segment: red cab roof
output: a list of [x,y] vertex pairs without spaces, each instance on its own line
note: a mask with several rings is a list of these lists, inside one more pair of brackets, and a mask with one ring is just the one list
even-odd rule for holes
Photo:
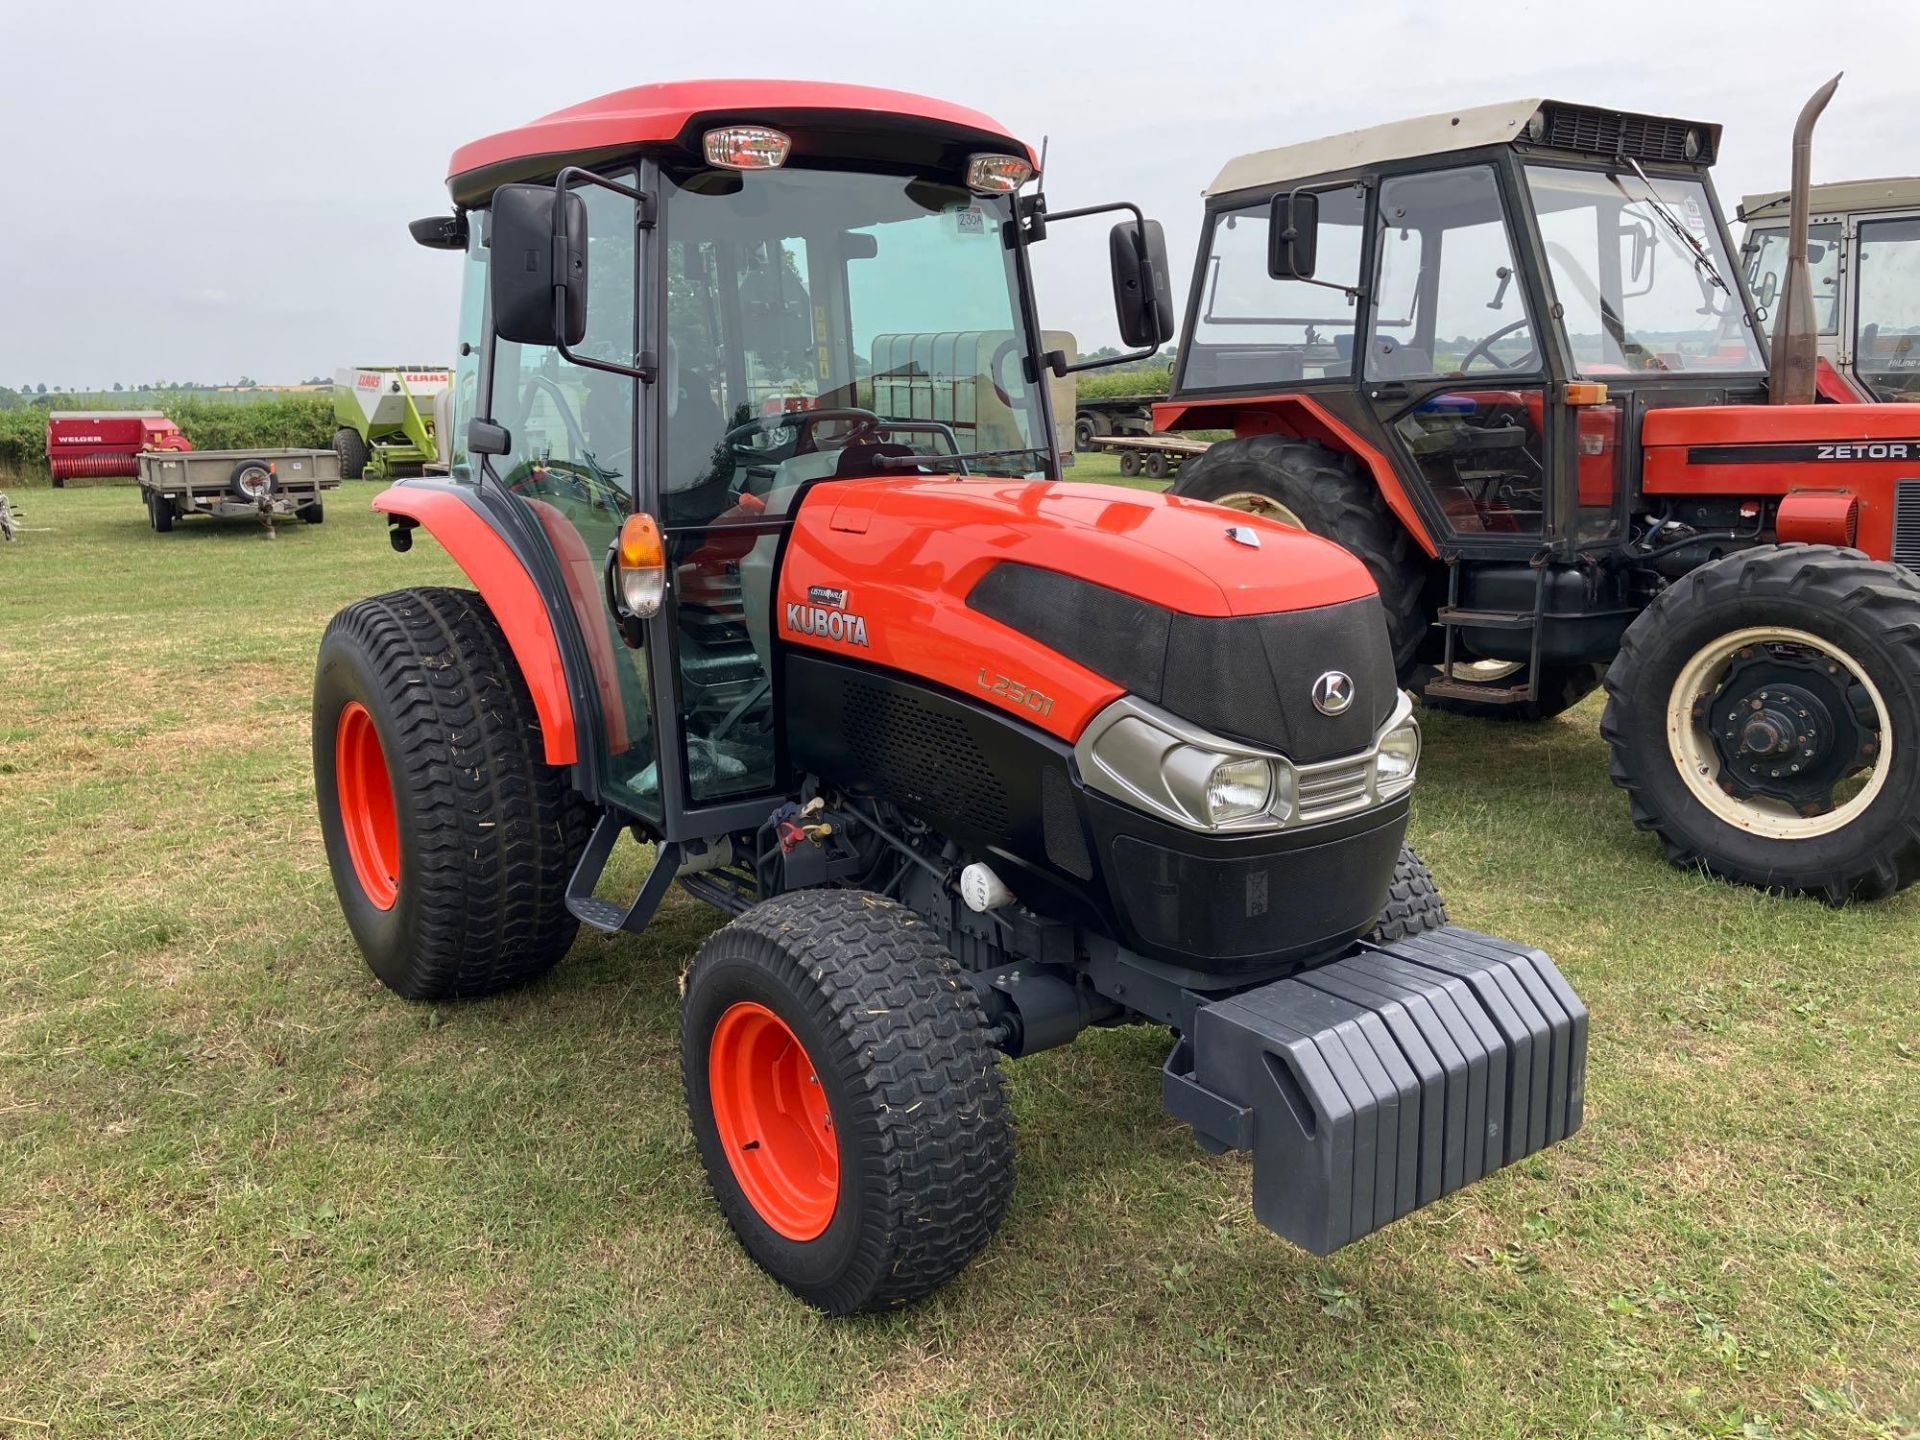
[[461,147],[450,162],[449,183],[462,203],[527,169],[526,161],[551,161],[549,172],[567,159],[583,164],[592,157],[680,139],[697,118],[801,122],[807,114],[868,119],[876,130],[894,124],[1009,146],[1032,159],[1034,154],[995,120],[975,110],[907,92],[878,88],[807,81],[735,79],[685,81],[639,86],[601,96]]

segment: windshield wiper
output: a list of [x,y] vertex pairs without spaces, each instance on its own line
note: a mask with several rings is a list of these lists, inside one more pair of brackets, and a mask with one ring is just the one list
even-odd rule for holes
[[1628,155],[1624,157],[1647,190],[1647,198],[1657,215],[1690,252],[1698,269],[1720,290],[1731,297],[1732,291],[1715,266],[1706,248],[1659,196],[1649,177],[1635,157]]

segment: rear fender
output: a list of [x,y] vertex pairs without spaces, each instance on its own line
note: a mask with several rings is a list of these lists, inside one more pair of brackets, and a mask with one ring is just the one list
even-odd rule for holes
[[1231,428],[1237,437],[1267,434],[1282,434],[1315,441],[1365,462],[1389,508],[1428,557],[1438,557],[1439,550],[1389,457],[1311,398],[1303,395],[1285,394],[1197,401],[1158,402],[1153,409],[1154,429],[1160,431]]
[[405,484],[384,489],[371,501],[374,511],[425,528],[461,568],[501,627],[531,695],[541,727],[546,760],[553,765],[571,765],[579,759],[577,728],[559,645],[542,593],[521,560],[494,526],[465,497],[447,489]]

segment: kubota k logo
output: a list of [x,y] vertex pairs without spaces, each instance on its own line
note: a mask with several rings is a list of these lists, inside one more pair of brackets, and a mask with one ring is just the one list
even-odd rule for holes
[[1342,714],[1350,707],[1354,697],[1354,683],[1350,676],[1341,671],[1328,671],[1319,676],[1312,687],[1311,696],[1314,707],[1324,715],[1335,716]]

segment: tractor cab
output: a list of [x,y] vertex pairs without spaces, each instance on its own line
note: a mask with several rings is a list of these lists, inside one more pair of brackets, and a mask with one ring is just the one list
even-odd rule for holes
[[1299,414],[1363,437],[1371,458],[1396,476],[1397,501],[1437,547],[1521,556],[1551,545],[1566,553],[1619,541],[1633,454],[1621,441],[1651,407],[1763,399],[1766,358],[1707,172],[1719,143],[1719,127],[1529,101],[1419,120],[1232,160],[1208,190],[1205,229],[1175,393],[1182,402],[1285,389],[1303,400]]
[[[1886,401],[1920,400],[1920,179],[1905,177],[1810,186],[1808,259],[1819,354],[1843,380],[1835,398]],[[1741,203],[1738,217],[1745,223],[1741,259],[1748,287],[1759,307],[1774,307],[1784,293],[1790,234],[1790,194],[1777,192],[1746,196]]]

